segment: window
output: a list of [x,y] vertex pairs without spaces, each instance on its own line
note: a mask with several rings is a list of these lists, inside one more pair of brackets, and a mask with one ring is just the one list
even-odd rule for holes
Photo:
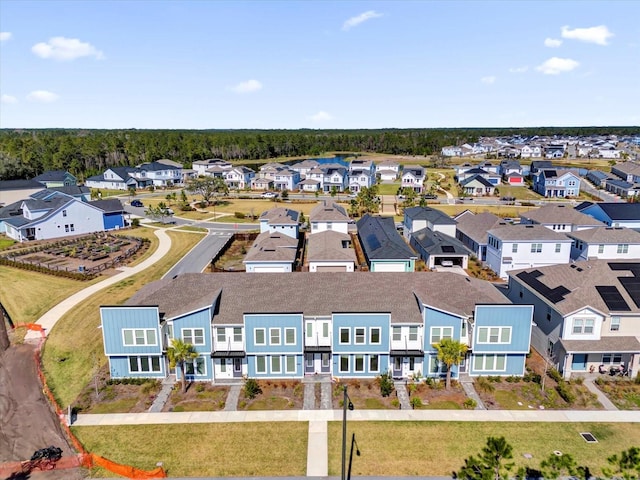
[[157,344],[156,339],[156,331],[153,329],[123,329],[124,343],[125,346],[154,346]]
[[344,373],[349,371],[349,356],[347,355],[341,355],[339,360],[339,372]]
[[364,356],[362,355],[356,355],[355,358],[355,372],[364,372]]
[[610,331],[619,331],[620,329],[620,317],[618,316],[612,316],[611,319],[610,327]]
[[129,369],[130,373],[141,373],[145,372],[150,373],[161,373],[160,361],[160,357],[134,356],[130,356],[129,359]]
[[619,244],[617,247],[617,253],[620,254],[624,254],[628,253],[628,249],[629,245],[627,244]]
[[431,327],[431,339],[430,343],[433,344],[438,343],[444,338],[452,338],[453,334],[453,327]]
[[264,356],[257,356],[256,359],[256,373],[266,373],[266,361]]
[[461,331],[461,337],[466,337],[467,335],[467,322],[465,321],[462,322]]
[[603,354],[602,361],[603,364],[613,365],[617,365],[621,364],[622,360],[622,354],[620,353],[606,353],[608,354]]
[[377,355],[371,355],[369,358],[369,371],[372,372],[378,372],[379,370],[379,356]]
[[531,246],[531,253],[541,253],[542,249],[542,244],[540,243],[532,243]]
[[417,341],[418,339],[418,327],[416,326],[412,326],[410,327],[409,328],[409,341]]
[[447,369],[446,364],[442,363],[435,355],[429,357],[429,372],[433,374],[446,373]]
[[286,373],[296,373],[296,357],[291,355],[287,356],[286,357]]
[[381,331],[379,327],[371,327],[370,330],[370,339],[369,343],[372,344],[380,344],[381,342]]
[[295,328],[285,328],[285,344],[288,345],[295,345],[296,343],[296,333]]
[[272,356],[271,359],[271,373],[280,373],[281,371],[281,357],[279,356]]
[[192,375],[201,376],[206,375],[205,360],[203,357],[198,357],[193,360],[185,363],[185,371],[186,375]]
[[573,334],[592,334],[594,330],[594,319],[587,319],[575,318],[573,322],[573,328],[572,330]]
[[350,329],[347,327],[341,327],[340,330],[340,339],[339,343],[342,344],[349,344],[350,342]]
[[555,246],[555,253],[560,253],[561,251],[561,245],[560,243],[556,243]]
[[366,336],[365,335],[366,329],[363,327],[359,327],[355,328],[355,334],[354,336],[355,340],[355,344],[364,344],[366,340]]
[[226,341],[226,329],[224,328],[217,328],[217,341],[220,343],[225,343]]
[[327,222],[326,225],[326,229],[328,230],[332,230],[332,222]]
[[323,332],[323,338],[328,338],[329,336],[329,323],[325,322],[322,324]]
[[478,355],[474,356],[474,370],[479,371],[492,371],[501,372],[506,370],[506,355],[495,355],[490,354],[486,355]]
[[306,337],[308,338],[312,338],[313,336],[313,323],[311,322],[307,322],[306,325]]
[[392,340],[395,341],[401,341],[401,327],[397,326],[393,326],[395,327],[392,327]]
[[270,341],[270,345],[280,345],[280,329],[278,328],[271,328],[269,329]]
[[511,342],[511,327],[478,327],[478,343],[481,344],[491,343],[498,344],[507,344]]
[[62,211],[62,213],[63,217],[67,217],[67,211],[66,209]]
[[518,251],[518,244],[514,243],[513,245],[512,243],[512,253],[517,253]]
[[602,244],[600,245],[598,245],[598,253],[600,254],[604,253],[604,245]]
[[182,337],[184,342],[194,345],[204,345],[204,329],[198,328],[191,329],[182,329]]
[[237,343],[241,343],[242,341],[242,328],[240,327],[234,327],[233,330],[233,341]]
[[255,345],[266,345],[265,334],[265,329],[261,328],[257,329],[254,329]]

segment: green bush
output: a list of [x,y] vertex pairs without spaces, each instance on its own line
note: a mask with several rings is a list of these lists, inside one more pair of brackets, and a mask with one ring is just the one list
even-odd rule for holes
[[493,392],[495,390],[495,386],[485,377],[480,376],[476,380],[476,384],[479,389],[487,393]]
[[243,219],[247,216],[242,212],[234,212],[234,217],[239,219]]
[[554,368],[552,368],[548,370],[548,374],[550,378],[559,383],[564,381],[563,380],[562,375]]
[[412,397],[410,402],[413,409],[420,408],[424,405],[423,404],[422,400],[418,397]]
[[250,399],[254,399],[257,395],[262,393],[262,390],[259,385],[256,379],[251,378],[247,378],[244,385],[244,396]]
[[500,376],[488,376],[487,378],[490,382],[497,383],[501,383],[502,379]]
[[524,375],[523,380],[526,382],[530,382],[538,384],[541,384],[542,379],[541,375],[538,374],[532,371],[529,371]]
[[463,406],[466,409],[474,409],[477,407],[477,403],[474,399],[470,398],[468,398],[464,401]]
[[505,380],[510,383],[519,383],[521,379],[520,377],[513,375],[506,377],[506,379]]
[[400,408],[400,403],[398,399],[396,398],[395,398],[391,400],[391,405],[396,408]]
[[378,383],[380,388],[380,392],[383,397],[388,397],[394,390],[394,386],[393,381],[390,374],[387,372],[378,377]]
[[565,382],[561,382],[556,386],[556,390],[562,399],[566,401],[570,405],[575,402],[575,395],[571,391],[569,387]]
[[196,392],[201,393],[205,391],[205,385],[201,383],[198,383],[195,388]]

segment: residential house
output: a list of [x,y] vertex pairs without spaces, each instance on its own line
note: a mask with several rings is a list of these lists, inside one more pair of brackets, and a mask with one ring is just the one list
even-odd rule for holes
[[411,234],[410,245],[418,254],[421,259],[425,262],[427,268],[432,269],[439,266],[458,266],[464,269],[468,269],[468,261],[469,255],[473,253],[459,240],[452,236],[439,232],[435,232],[428,228],[425,228]]
[[537,145],[523,145],[520,149],[520,158],[542,158],[542,148]]
[[495,273],[503,279],[507,279],[507,272],[516,269],[538,267],[557,264],[569,263],[572,241],[565,235],[547,228],[541,225],[500,225],[488,231],[487,264]]
[[547,160],[533,160],[530,165],[529,173],[532,178],[536,175],[541,171],[546,169],[547,170],[552,170],[556,168],[551,161]]
[[256,178],[254,177],[251,181],[251,190],[263,190],[267,191],[272,189],[274,184],[273,180],[269,178]]
[[629,161],[624,161],[626,162],[617,163],[611,167],[611,173],[616,176],[625,181],[631,183],[640,183],[640,164],[635,162]]
[[486,212],[475,214],[467,211],[468,213],[455,217],[456,225],[456,232],[455,236],[468,248],[472,251],[478,260],[485,263],[487,254],[488,235],[488,231],[493,229],[500,225],[504,226],[508,225],[503,219],[491,213]]
[[276,207],[262,213],[259,218],[260,229],[260,233],[268,232],[273,233],[281,233],[298,240],[300,223],[300,212],[283,207]]
[[412,234],[421,230],[427,228],[434,232],[441,232],[455,238],[456,226],[456,221],[444,213],[440,210],[428,207],[412,207],[404,209],[403,228],[403,235],[408,242]]
[[130,175],[139,180],[148,182],[155,187],[169,187],[178,184],[182,181],[182,169],[183,168],[155,161],[154,162],[142,164],[131,172]]
[[249,189],[251,186],[251,181],[255,176],[255,172],[251,169],[245,166],[238,166],[227,170],[224,176],[225,182],[230,189],[242,190],[243,189]]
[[565,153],[566,145],[559,143],[551,143],[544,146],[544,152],[545,158],[551,159],[556,158],[563,158]]
[[52,171],[47,171],[33,178],[33,180],[38,182],[45,186],[46,188],[55,187],[74,186],[77,185],[77,178],[73,175],[67,171],[63,170],[50,170]]
[[576,206],[576,210],[591,216],[609,226],[620,227],[625,227],[633,229],[640,229],[640,203],[628,203],[606,202],[583,202]]
[[192,167],[195,172],[195,177],[202,176],[223,176],[222,173],[229,170],[234,167],[231,163],[221,159],[207,159],[205,160],[197,160],[192,162]]
[[126,212],[120,200],[116,198],[110,198],[101,200],[89,201],[88,204],[97,208],[103,212],[103,226],[102,230],[106,231],[123,228],[129,226],[125,219]]
[[276,273],[291,272],[294,270],[298,249],[298,240],[282,232],[276,231],[277,232],[264,231],[258,235],[251,247],[248,251],[243,262],[247,273]]
[[535,350],[552,359],[552,364],[568,379],[573,373],[606,372],[621,366],[629,370],[632,378],[638,374],[640,361],[640,299],[637,288],[640,283],[640,261],[631,261],[590,260],[569,265],[556,265],[510,272],[507,295],[513,303],[534,304],[534,325],[531,342]]
[[306,178],[298,183],[298,188],[303,192],[316,192],[321,191],[321,181],[309,178]]
[[509,173],[505,175],[504,180],[506,184],[513,186],[525,186],[526,184],[525,179],[523,175],[519,173]]
[[375,182],[375,177],[367,170],[354,170],[349,171],[348,178],[348,188],[352,193],[356,193],[362,190],[362,188],[370,188]]
[[425,169],[421,166],[415,166],[405,166],[402,173],[401,180],[401,188],[411,188],[414,192],[419,193],[423,192],[425,177]]
[[[324,192],[331,192],[334,188],[338,192],[344,191],[349,185],[349,177],[347,169],[342,166],[323,166],[322,169],[324,174],[322,183]],[[363,186],[366,186],[366,180]]]
[[32,194],[41,191],[45,189],[44,185],[34,180],[0,180],[0,206],[12,204],[20,200],[28,197]]
[[387,160],[382,162],[375,165],[375,175],[379,177],[381,181],[395,181],[399,176],[401,167],[399,163]]
[[617,179],[609,179],[606,181],[605,188],[606,190],[622,198],[628,199],[632,199],[640,197],[640,183],[632,183]]
[[273,176],[273,185],[276,190],[297,190],[300,179],[300,174],[297,172],[287,168],[277,171]]
[[640,232],[624,227],[615,227],[602,226],[570,233],[566,234],[574,241],[571,252],[571,258],[575,260],[604,259],[614,260],[617,259],[640,259]]
[[478,176],[481,177],[489,183],[494,186],[499,184],[501,180],[501,175],[494,171],[497,167],[497,166],[490,170],[486,170],[480,167],[471,168],[461,172],[457,176],[457,181],[462,184],[464,181]]
[[590,216],[580,212],[569,205],[563,204],[547,204],[537,209],[531,210],[520,214],[520,224],[535,224],[542,225],[552,230],[565,233],[589,229],[604,225],[601,221],[597,220]]
[[490,196],[495,194],[495,190],[496,186],[488,181],[483,176],[479,175],[474,175],[466,178],[460,182],[460,186],[462,190],[465,195],[478,196]]
[[131,167],[110,167],[103,174],[90,177],[86,179],[85,186],[96,189],[119,190],[125,191],[132,189],[145,188],[152,185],[152,181],[146,178],[136,177],[134,175],[135,168]]
[[356,256],[350,235],[336,230],[325,230],[309,235],[307,242],[307,261],[310,272],[353,272],[355,268]]
[[84,201],[89,201],[91,198],[91,189],[83,185],[69,185],[71,186],[55,187],[51,187],[41,191],[27,196],[32,196],[33,198],[37,198],[37,195],[41,195],[52,192],[59,192],[73,197],[79,200]]
[[610,179],[610,175],[604,172],[597,170],[591,170],[587,173],[586,178],[597,187],[604,186],[609,179]]
[[349,226],[352,222],[343,206],[329,200],[322,200],[311,210],[309,217],[311,235],[325,231],[330,230],[336,231],[345,234],[349,234]]
[[579,195],[580,189],[580,177],[572,171],[568,170],[550,170],[546,169],[538,172],[534,177],[533,190],[547,198],[556,198],[575,197]]
[[[100,307],[103,342],[112,378],[142,377],[163,378],[174,372],[180,379],[181,372],[170,369],[166,351],[174,337],[194,346],[199,356],[186,366],[187,380],[217,383],[244,377],[263,379],[302,378],[307,375],[341,378],[374,378],[387,371],[400,380],[419,375],[441,379],[446,369],[438,360],[433,345],[444,338],[455,338],[470,346],[465,361],[452,367],[452,377],[457,378],[462,371],[472,375],[523,375],[531,330],[532,306],[514,305],[489,282],[449,273],[362,273],[348,278],[350,288],[345,288],[343,273],[302,273],[294,274],[273,274],[267,283],[261,276],[242,273],[227,275],[185,274],[147,284],[123,305]],[[397,286],[390,296],[389,285]],[[251,292],[251,301],[247,302],[247,292]]]
[[366,213],[357,223],[358,235],[368,267],[370,272],[413,272],[415,268],[416,253],[410,248],[396,229],[394,219],[389,217],[372,216]]
[[289,168],[299,173],[301,178],[301,179],[305,179],[309,172],[320,165],[318,161],[310,159],[308,159],[298,162],[290,166]]

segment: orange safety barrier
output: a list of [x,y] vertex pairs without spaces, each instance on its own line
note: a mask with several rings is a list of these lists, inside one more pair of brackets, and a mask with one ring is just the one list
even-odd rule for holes
[[[57,413],[60,423],[74,447],[80,454],[75,457],[63,457],[56,464],[56,468],[75,468],[80,466],[91,468],[96,465],[127,478],[144,480],[146,479],[167,478],[166,471],[161,467],[149,471],[130,466],[117,463],[92,453],[87,452],[71,430],[65,420],[65,415],[47,384],[42,368],[40,353],[46,337],[43,327],[37,324],[18,324],[14,328],[24,327],[30,330],[41,332],[41,338],[34,355],[38,376],[43,386],[43,392]],[[22,462],[11,462],[0,465],[0,473],[8,472],[8,475],[21,472]]]

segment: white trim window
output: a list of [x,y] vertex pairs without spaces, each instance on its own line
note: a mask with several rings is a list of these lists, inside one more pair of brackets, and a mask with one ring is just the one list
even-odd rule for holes
[[354,343],[357,344],[365,344],[366,342],[366,328],[364,327],[356,327],[354,330]]
[[573,323],[572,334],[593,334],[594,330],[595,320],[592,318],[574,318]]
[[123,329],[123,346],[153,346],[157,345],[157,338],[155,329]]
[[242,343],[243,340],[242,335],[242,327],[233,327],[233,341],[237,343]]
[[217,342],[222,344],[226,343],[226,328],[222,327],[217,327],[216,330],[216,334]]
[[410,326],[409,329],[409,341],[417,341],[418,339],[418,327],[416,326]]
[[620,254],[624,254],[628,253],[629,244],[618,244],[617,247],[617,253]]
[[261,374],[267,373],[266,372],[266,357],[264,356],[256,356],[256,373]]
[[296,329],[292,327],[288,327],[286,328],[285,329],[285,345],[295,345],[296,343]]
[[542,243],[532,243],[531,246],[531,253],[541,253],[542,251]]
[[198,357],[190,361],[185,363],[185,369],[186,375],[201,376],[206,376],[206,363],[204,357]]
[[620,353],[606,353],[602,355],[602,364],[609,365],[620,365],[622,362],[622,354]]
[[339,332],[339,344],[350,344],[350,328],[348,327],[340,327]]
[[379,372],[379,355],[373,354],[369,356],[369,372],[375,373]]
[[474,355],[473,363],[474,367],[474,371],[501,372],[506,372],[506,355],[502,354],[483,354],[481,355]]
[[205,345],[204,336],[204,328],[182,328],[182,338],[184,342],[193,345]]
[[286,369],[286,373],[296,373],[296,357],[292,355],[288,355],[287,357],[286,355],[286,363],[285,367]]
[[511,333],[512,327],[478,327],[478,337],[477,344],[507,344],[511,343]]
[[128,356],[129,362],[129,373],[161,373],[160,357],[154,356],[151,357],[147,356]]
[[329,338],[329,323],[327,322],[323,322],[322,325],[322,337],[325,338]]
[[599,244],[598,247],[598,254],[600,254],[604,253],[604,244]]
[[340,355],[339,358],[339,372],[341,373],[345,373],[349,372],[349,368],[350,360],[349,355]]
[[281,361],[281,357],[277,355],[273,355],[275,356],[271,356],[271,373],[281,373],[282,369]]
[[380,345],[381,343],[381,328],[379,327],[370,327],[369,334],[369,343],[373,345]]
[[440,342],[444,338],[453,338],[453,327],[431,327],[430,332],[430,342],[432,345]]
[[400,326],[393,326],[392,329],[392,340],[395,342],[401,341],[402,336],[401,335],[401,331],[402,331]]
[[265,328],[256,328],[254,331],[254,344],[257,345],[266,345],[266,333]]
[[269,332],[270,340],[269,344],[272,345],[279,345],[281,344],[281,340],[280,336],[281,336],[280,328],[269,328]]
[[313,322],[309,321],[307,322],[306,323],[306,337],[309,338],[313,338]]
[[221,374],[222,373],[226,373],[227,369],[226,368],[226,359],[222,358],[221,357],[219,365]]
[[429,355],[429,374],[444,374],[447,372],[447,368],[446,364],[438,359],[437,355]]
[[621,318],[618,316],[612,316],[611,318],[610,327],[610,331],[618,331],[620,330],[620,326]]
[[561,251],[561,245],[560,243],[556,243],[555,246],[555,253],[560,253]]
[[360,373],[364,372],[365,370],[365,366],[364,368],[365,363],[364,359],[364,355],[355,355],[354,367],[354,371]]

